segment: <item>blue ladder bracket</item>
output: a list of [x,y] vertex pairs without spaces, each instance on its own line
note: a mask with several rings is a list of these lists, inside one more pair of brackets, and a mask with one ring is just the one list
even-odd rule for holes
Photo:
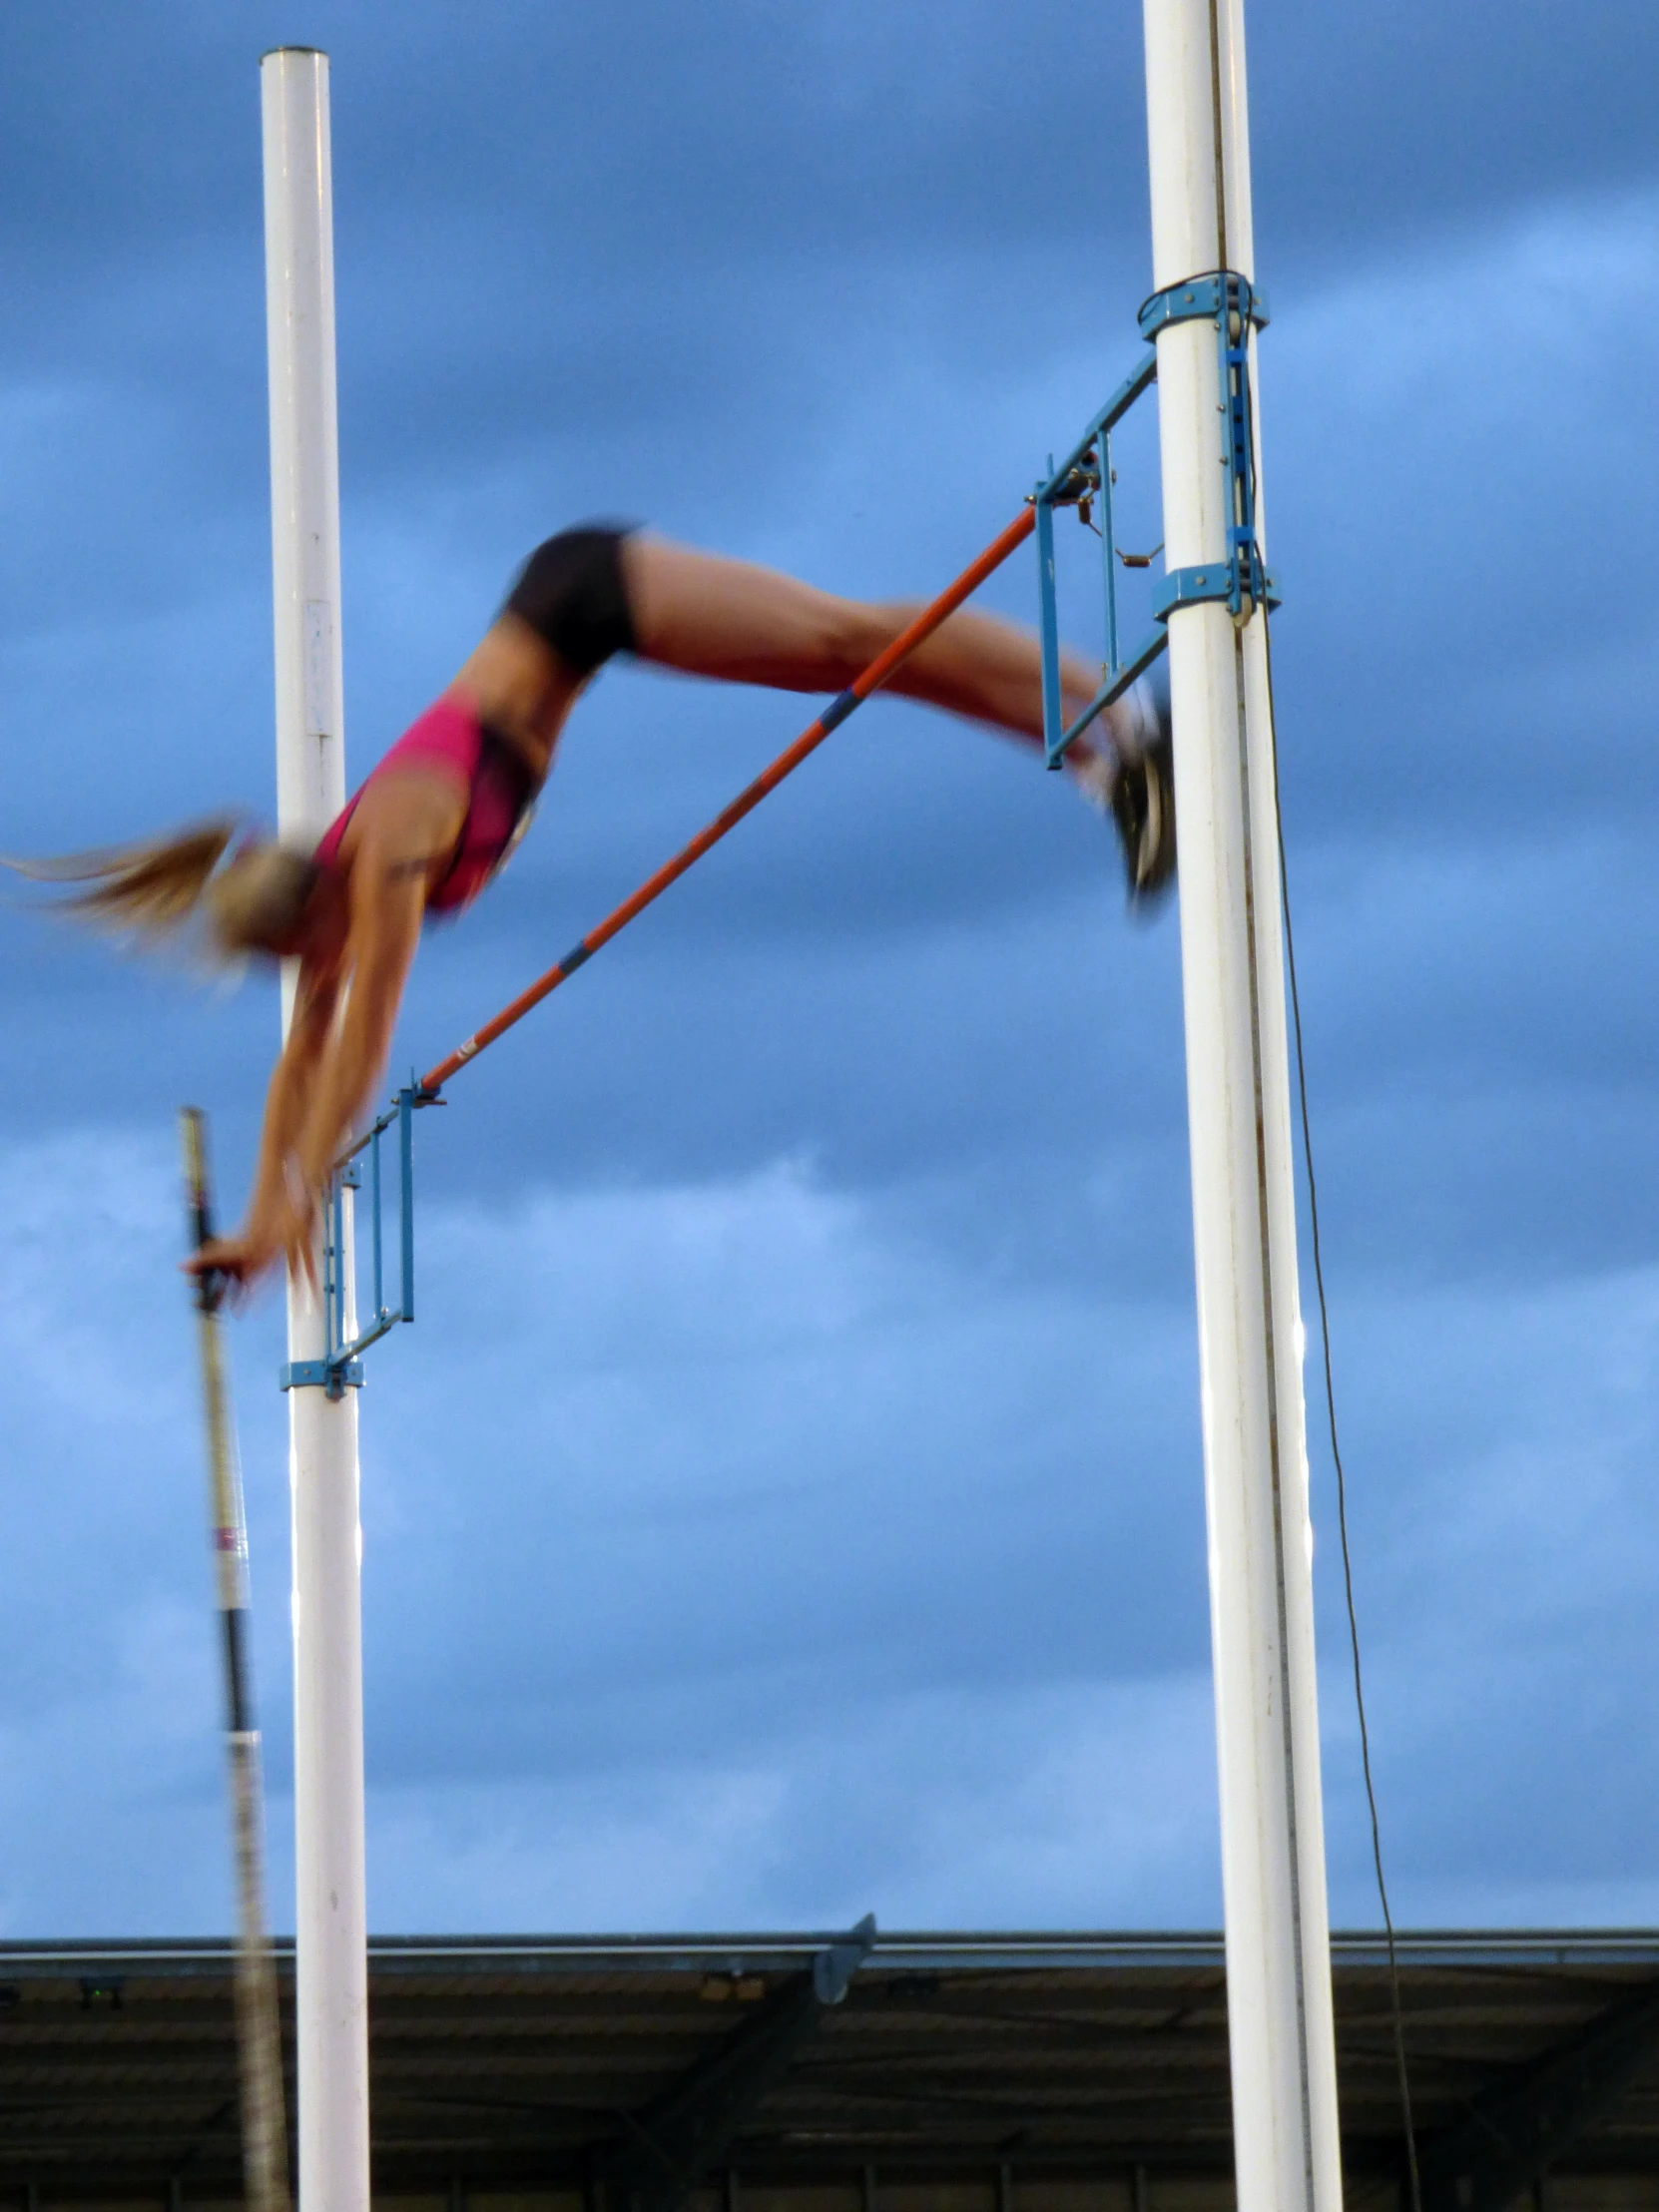
[[[414,1322],[414,1261],[412,1123],[415,1110],[442,1100],[413,1081],[397,1092],[390,1106],[337,1162],[322,1204],[321,1296],[323,1309],[325,1353],[323,1359],[288,1363],[279,1370],[280,1388],[321,1387],[335,1400],[349,1387],[361,1387],[364,1379],[361,1355],[398,1325]],[[366,1158],[372,1289],[369,1322],[347,1340],[345,1329],[354,1284],[348,1280],[345,1262],[345,1191],[362,1192]],[[394,1127],[397,1133],[398,1305],[386,1302],[383,1206],[382,1138]]]
[[[1166,625],[1172,613],[1184,607],[1218,601],[1232,603],[1241,581],[1237,563],[1232,561],[1168,571],[1153,601],[1155,620]],[[1275,572],[1261,567],[1259,588],[1254,596],[1271,611],[1281,605]]]
[[364,1380],[363,1368],[359,1360],[337,1366],[326,1361],[317,1360],[285,1363],[278,1371],[279,1388],[284,1389],[315,1386],[324,1388],[331,1398],[338,1398],[346,1387],[361,1387]]
[[[1166,651],[1170,616],[1184,607],[1218,601],[1227,603],[1236,622],[1247,622],[1257,606],[1278,607],[1278,584],[1263,562],[1256,538],[1254,445],[1250,387],[1249,332],[1269,322],[1265,299],[1247,279],[1232,271],[1200,275],[1151,295],[1138,312],[1138,327],[1150,344],[1162,329],[1184,321],[1212,321],[1217,331],[1224,405],[1221,462],[1230,474],[1227,554],[1213,563],[1168,571],[1153,599],[1154,627],[1126,657],[1119,647],[1111,430],[1157,378],[1157,352],[1148,355],[1091,419],[1069,453],[1033,489],[1038,557],[1045,765],[1057,771],[1071,746]],[[1068,727],[1063,720],[1053,518],[1056,506],[1073,506],[1086,525],[1099,503],[1107,649],[1102,683],[1087,707]]]
[[1059,769],[1067,750],[1101,713],[1126,692],[1157,660],[1167,647],[1168,636],[1161,623],[1145,636],[1138,647],[1105,680],[1083,713],[1061,734],[1058,745],[1051,749],[1046,746],[1048,768]]

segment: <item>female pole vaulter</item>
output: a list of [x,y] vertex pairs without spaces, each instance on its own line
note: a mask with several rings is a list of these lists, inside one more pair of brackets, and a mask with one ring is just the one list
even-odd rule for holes
[[[141,935],[159,936],[201,913],[219,950],[299,959],[290,1030],[271,1080],[254,1188],[241,1230],[205,1246],[189,1265],[250,1285],[280,1260],[310,1270],[315,1209],[332,1164],[379,1080],[423,920],[468,906],[509,856],[548,773],[567,714],[598,668],[619,653],[698,676],[801,692],[840,692],[906,627],[914,607],[852,603],[769,570],[614,526],[583,526],[548,539],[528,560],[501,613],[439,700],[392,746],[310,853],[238,833],[234,823],[202,824],[171,838],[29,870],[89,885],[70,902],[86,916]],[[1100,718],[1092,751],[1074,745],[1066,767],[1118,826],[1133,902],[1151,899],[1174,875],[1175,832],[1168,725],[1144,683]],[[957,610],[901,664],[885,688],[1041,744],[1040,654],[1036,639],[1000,619]],[[1067,723],[1093,700],[1097,673],[1071,654],[1061,669]]]

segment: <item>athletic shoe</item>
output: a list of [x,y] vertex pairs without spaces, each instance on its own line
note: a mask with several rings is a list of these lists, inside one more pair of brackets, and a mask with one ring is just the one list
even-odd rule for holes
[[1150,907],[1174,880],[1177,858],[1172,740],[1167,723],[1148,751],[1136,757],[1122,757],[1111,797],[1112,814],[1124,854],[1131,905]]
[[1111,814],[1123,851],[1131,906],[1151,907],[1173,879],[1177,865],[1171,728],[1167,691],[1150,676],[1145,676],[1100,718],[1110,744],[1081,758],[1073,769],[1080,788],[1096,807]]

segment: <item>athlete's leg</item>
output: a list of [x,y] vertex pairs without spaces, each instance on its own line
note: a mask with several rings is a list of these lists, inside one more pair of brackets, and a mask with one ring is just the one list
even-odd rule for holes
[[[805,692],[836,692],[848,685],[919,612],[922,603],[870,605],[838,597],[764,567],[683,547],[651,535],[635,535],[622,548],[637,652],[643,659],[712,678]],[[954,614],[899,667],[885,689],[978,720],[1033,742],[1041,738],[1040,651],[1036,637],[999,618],[962,610]],[[1093,698],[1099,675],[1077,654],[1062,657],[1062,702],[1069,720]]]
[[[486,720],[496,720],[544,774],[568,710],[588,677],[614,653],[629,652],[668,667],[713,678],[805,692],[833,693],[844,689],[914,619],[918,605],[869,605],[837,597],[759,566],[696,551],[610,525],[587,525],[546,541],[527,562],[495,627],[456,681]],[[1143,687],[1113,706],[1070,752],[1065,765],[1093,801],[1113,814],[1124,846],[1133,897],[1156,889],[1174,868],[1174,835],[1167,722]],[[958,610],[893,673],[892,691],[979,720],[1036,746],[1042,733],[1040,650],[1033,635],[995,617]],[[1097,671],[1069,653],[1061,663],[1062,711],[1073,720],[1095,695]]]

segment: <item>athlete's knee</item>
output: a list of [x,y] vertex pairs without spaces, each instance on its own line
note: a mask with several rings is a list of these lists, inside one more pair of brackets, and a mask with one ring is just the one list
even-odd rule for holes
[[638,650],[622,550],[632,526],[606,523],[569,528],[544,541],[530,556],[507,598],[506,609],[528,624],[576,676],[587,677],[616,653]]

